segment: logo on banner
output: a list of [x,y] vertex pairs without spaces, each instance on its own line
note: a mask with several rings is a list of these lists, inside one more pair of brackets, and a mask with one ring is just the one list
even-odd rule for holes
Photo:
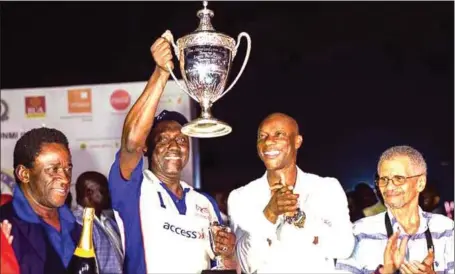
[[[13,192],[14,187],[16,183],[14,178],[13,175],[10,174],[4,170],[1,170],[1,187],[1,192],[2,194],[10,192],[11,195]],[[5,188],[6,186],[6,190]]]
[[1,132],[1,137],[2,141],[4,139],[8,139],[13,140],[17,139],[25,133],[21,132],[23,133],[17,132]]
[[108,139],[83,139],[75,141],[79,143],[79,146],[80,150],[84,150],[103,149],[111,149],[116,147],[116,143],[114,140]]
[[68,112],[71,113],[91,113],[92,111],[92,98],[91,89],[87,88],[88,89],[75,89],[69,90],[67,91],[68,97]]
[[0,120],[1,122],[6,121],[9,119],[8,115],[9,111],[9,107],[5,100],[1,99],[0,98],[1,105],[1,109]]
[[126,110],[130,105],[131,101],[131,97],[129,93],[125,90],[122,89],[118,89],[113,92],[110,97],[110,103],[113,109],[120,111]]
[[30,118],[34,118],[45,117],[46,113],[46,105],[45,96],[26,96],[25,99],[25,112],[27,117]]

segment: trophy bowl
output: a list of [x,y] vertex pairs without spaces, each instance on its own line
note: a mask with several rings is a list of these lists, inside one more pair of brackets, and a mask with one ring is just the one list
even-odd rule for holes
[[[215,31],[210,20],[214,15],[213,11],[207,9],[207,1],[204,1],[204,8],[198,11],[197,15],[200,19],[199,27],[194,32],[184,36],[174,44],[172,34],[168,31],[163,35],[172,45],[178,60],[180,69],[186,88],[182,86],[170,68],[168,68],[173,78],[181,89],[199,104],[201,108],[201,113],[199,117],[184,125],[181,130],[186,135],[193,137],[206,138],[223,136],[229,134],[232,130],[231,126],[224,122],[213,117],[211,113],[211,108],[213,104],[228,92],[235,84],[243,72],[248,61],[251,48],[251,40],[248,34],[244,32],[239,34],[237,42],[232,38],[224,34]],[[228,88],[225,88],[234,57],[235,57],[242,37],[247,38],[247,50],[243,64],[237,76]]]

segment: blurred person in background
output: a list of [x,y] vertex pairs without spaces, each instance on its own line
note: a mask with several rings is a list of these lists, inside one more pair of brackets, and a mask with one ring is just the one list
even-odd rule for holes
[[229,192],[228,191],[220,190],[216,190],[218,191],[214,191],[212,195],[215,199],[217,203],[220,210],[221,217],[225,225],[229,225],[228,211],[227,202],[229,194]]
[[124,256],[122,246],[119,229],[115,220],[105,212],[111,208],[111,201],[108,186],[108,180],[103,174],[93,171],[88,171],[80,174],[76,181],[76,197],[77,205],[73,211],[73,213],[78,223],[82,225],[83,219],[83,212],[85,207],[90,207],[95,209],[95,216],[93,230],[93,239],[98,267],[101,274],[122,273]]
[[386,208],[382,202],[378,198],[373,188],[369,184],[365,183],[358,183],[355,188],[355,200],[358,207],[362,212],[365,217],[372,216],[382,212],[386,212]]
[[346,193],[346,194],[348,202],[349,211],[350,215],[350,219],[352,223],[364,217],[365,217],[363,213],[358,207],[357,203],[356,202],[355,192],[354,191],[350,191]]
[[428,183],[425,188],[422,192],[420,196],[420,201],[419,203],[421,207],[424,211],[441,214],[445,214],[444,206],[440,203],[440,199],[441,199],[438,191],[436,188],[435,184]]

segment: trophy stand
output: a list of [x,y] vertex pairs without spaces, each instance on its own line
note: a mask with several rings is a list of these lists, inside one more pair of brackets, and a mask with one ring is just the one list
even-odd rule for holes
[[210,110],[210,107],[207,107],[201,104],[201,115],[197,118],[184,125],[181,130],[184,134],[189,136],[203,138],[214,137],[218,137],[223,136],[228,134],[232,131],[232,127],[226,123],[213,117]]

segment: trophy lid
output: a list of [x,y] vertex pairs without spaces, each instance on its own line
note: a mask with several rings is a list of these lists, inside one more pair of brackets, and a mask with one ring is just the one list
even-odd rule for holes
[[197,15],[200,20],[200,22],[198,28],[197,27],[196,32],[201,31],[215,31],[211,23],[211,19],[214,15],[214,13],[212,10],[208,9],[207,10],[208,1],[203,1],[203,6],[204,8],[198,11],[197,14]]
[[204,8],[198,11],[197,15],[200,20],[198,28],[192,33],[188,34],[181,38],[177,40],[177,45],[179,50],[176,50],[176,55],[179,56],[179,51],[191,46],[204,45],[220,46],[228,48],[232,53],[234,57],[236,54],[236,45],[235,40],[231,37],[225,34],[218,32],[216,32],[211,23],[211,19],[214,15],[213,11],[207,8],[208,1],[203,1],[203,6]]

